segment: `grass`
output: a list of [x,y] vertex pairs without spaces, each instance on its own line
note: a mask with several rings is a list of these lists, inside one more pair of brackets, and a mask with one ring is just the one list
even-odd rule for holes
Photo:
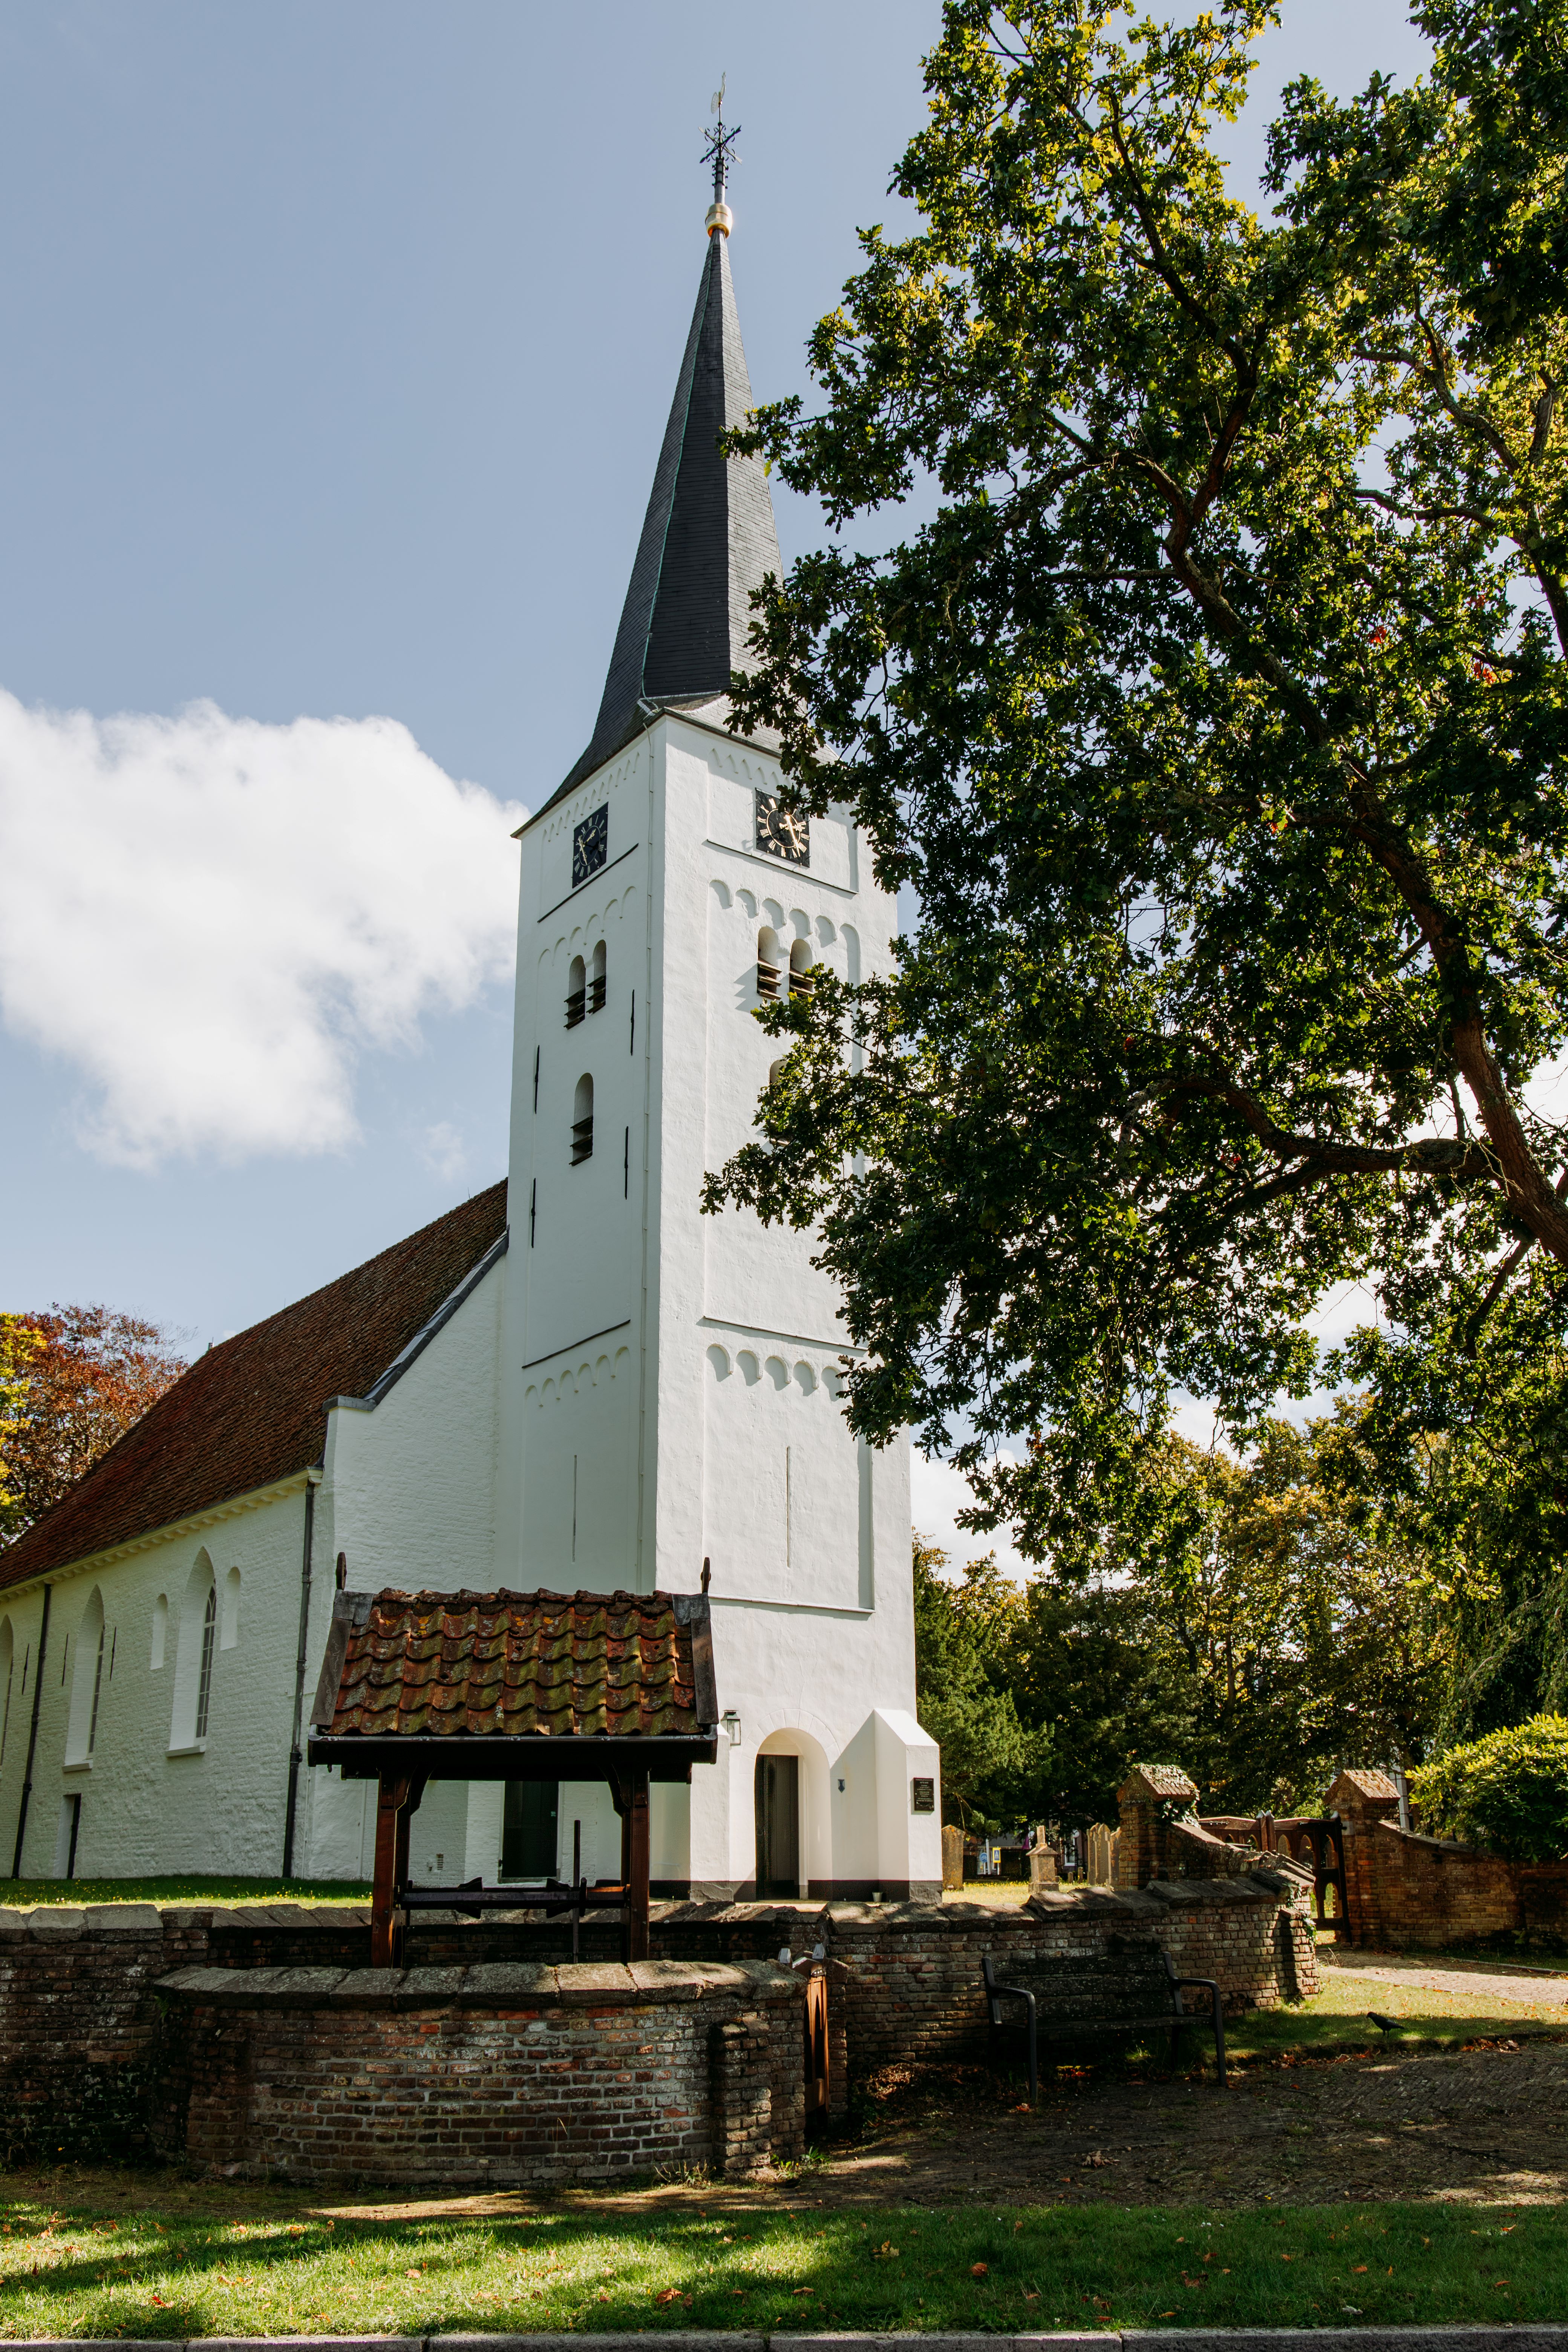
[[286,1879],[174,1875],[128,1879],[0,1880],[0,1902],[7,1907],[145,1903],[174,1905],[280,1902],[363,1906],[370,1901],[369,1883],[316,1882]]
[[106,2336],[668,2327],[846,2327],[1012,2331],[1060,2326],[1293,2326],[1558,2319],[1568,2306],[1568,2211],[1553,2207],[1482,2208],[1422,2203],[1289,2208],[1210,2217],[1199,2210],[1093,2207],[756,2211],[714,2192],[708,2208],[630,2217],[580,2210],[465,2214],[413,2207],[409,2219],[351,2201],[308,2203],[300,2192],[212,2191],[137,2207],[108,2184],[84,2202],[56,2175],[52,2200],[15,2196],[0,2211],[0,2336]]
[[[1347,2050],[1384,2050],[1390,2054],[1416,2048],[1450,2049],[1480,2040],[1515,2038],[1541,2030],[1568,2034],[1568,2011],[1562,2001],[1506,2000],[1487,1991],[1485,2014],[1477,2014],[1477,1992],[1460,1994],[1399,1983],[1367,1982],[1326,1968],[1322,1972],[1323,1990],[1310,2000],[1274,2011],[1261,2011],[1226,2021],[1227,2049],[1239,2060],[1285,2060],[1291,2053],[1327,2056]],[[1368,2020],[1371,2008],[1401,2022],[1385,2035]]]

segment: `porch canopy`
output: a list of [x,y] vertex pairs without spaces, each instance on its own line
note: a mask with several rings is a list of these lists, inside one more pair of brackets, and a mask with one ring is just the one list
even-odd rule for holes
[[[606,1780],[622,1823],[622,1874],[618,1886],[556,1891],[552,1906],[580,1911],[586,1902],[622,1909],[627,1958],[647,1957],[648,1916],[648,1788],[651,1781],[689,1783],[692,1764],[716,1761],[719,1725],[709,1600],[704,1593],[405,1592],[390,1589],[373,1594],[338,1591],[308,1738],[308,1762],[379,1782],[372,1923],[372,1965],[397,1965],[407,1904],[409,1823],[429,1779]],[[470,1907],[552,1905],[549,1894],[473,1885],[420,1892],[416,1901]]]

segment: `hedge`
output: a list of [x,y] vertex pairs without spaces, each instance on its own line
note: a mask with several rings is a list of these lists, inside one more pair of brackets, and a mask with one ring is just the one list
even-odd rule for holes
[[1514,1861],[1546,1864],[1568,1857],[1568,1717],[1544,1713],[1518,1727],[1500,1730],[1451,1750],[1410,1773],[1410,1793],[1420,1810],[1422,1829],[1480,1844]]

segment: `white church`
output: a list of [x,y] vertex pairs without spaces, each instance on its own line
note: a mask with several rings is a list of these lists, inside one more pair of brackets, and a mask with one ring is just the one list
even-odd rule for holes
[[[649,1864],[655,1895],[935,1898],[941,1885],[939,1754],[916,1720],[908,1448],[858,1444],[838,1404],[847,1340],[834,1286],[810,1264],[810,1237],[699,1210],[701,1181],[747,1139],[776,1047],[751,1015],[826,964],[850,979],[888,968],[896,917],[846,810],[807,821],[780,810],[774,751],[726,731],[730,674],[745,665],[750,593],[782,565],[761,463],[721,456],[716,437],[752,406],[730,273],[728,207],[713,204],[700,284],[598,716],[584,756],[521,831],[510,1176],[334,1283],[209,1350],[63,1501],[0,1557],[0,1866],[21,1877],[193,1874],[364,1881],[371,1875],[376,1785],[305,1765],[305,1735],[337,1590],[696,1592],[708,1560],[721,1730],[717,1763],[652,1792]],[[412,1825],[411,1883],[526,1884],[570,1874],[575,1833],[587,1877],[618,1874],[621,1832],[603,1781],[432,1782]]]

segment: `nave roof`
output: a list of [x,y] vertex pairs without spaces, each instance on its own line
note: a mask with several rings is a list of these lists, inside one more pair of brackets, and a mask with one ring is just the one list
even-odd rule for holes
[[375,1387],[506,1233],[507,1184],[503,1180],[319,1290],[207,1350],[60,1500],[0,1555],[0,1587],[10,1586],[115,1547],[302,1471],[323,1456],[325,1405],[335,1395],[363,1397]]

